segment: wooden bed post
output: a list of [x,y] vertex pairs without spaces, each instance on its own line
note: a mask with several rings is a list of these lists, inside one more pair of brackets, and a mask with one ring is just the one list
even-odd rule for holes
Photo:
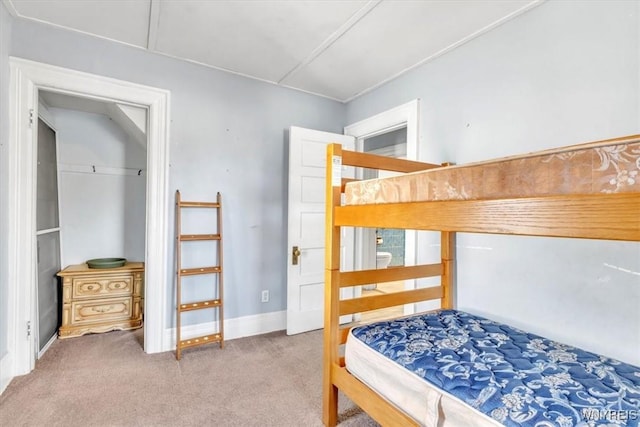
[[454,276],[455,258],[455,232],[442,231],[441,234],[441,256],[443,269],[441,279],[441,284],[443,291],[443,295],[441,301],[441,309],[453,309]]
[[333,426],[337,425],[338,399],[338,389],[333,383],[331,374],[332,370],[339,360],[338,348],[339,308],[338,310],[340,291],[339,275],[340,271],[340,227],[334,226],[334,206],[340,205],[341,195],[341,162],[342,148],[340,144],[330,144],[327,149],[326,190],[325,197],[326,210],[325,229],[325,237],[326,241],[325,252],[324,324],[323,373],[323,423],[327,426]]

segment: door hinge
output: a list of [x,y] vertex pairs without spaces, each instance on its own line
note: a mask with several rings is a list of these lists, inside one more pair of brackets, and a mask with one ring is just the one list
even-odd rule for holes
[[27,338],[31,336],[31,321],[27,321]]
[[29,111],[29,123],[30,127],[32,127],[34,123],[34,111],[35,110],[31,109]]

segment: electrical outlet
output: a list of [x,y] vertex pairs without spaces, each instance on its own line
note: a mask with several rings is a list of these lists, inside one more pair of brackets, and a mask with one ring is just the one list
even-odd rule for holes
[[263,302],[264,303],[269,301],[269,290],[263,290],[261,294],[261,302]]

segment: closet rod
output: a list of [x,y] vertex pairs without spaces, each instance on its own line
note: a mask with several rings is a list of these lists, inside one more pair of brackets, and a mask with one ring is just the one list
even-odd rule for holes
[[58,164],[58,169],[60,172],[67,173],[94,174],[106,175],[137,176],[142,176],[146,174],[146,170],[139,168],[130,168],[114,167],[90,165],[80,165]]

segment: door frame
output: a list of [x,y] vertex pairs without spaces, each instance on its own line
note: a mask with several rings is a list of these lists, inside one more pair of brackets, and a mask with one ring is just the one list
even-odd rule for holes
[[146,188],[145,307],[144,350],[148,353],[162,352],[166,304],[168,264],[167,250],[169,239],[168,173],[169,159],[169,108],[170,92],[166,90],[18,58],[10,57],[9,141],[8,146],[7,220],[10,225],[7,238],[8,260],[8,305],[7,345],[10,358],[11,377],[28,373],[34,368],[34,333],[25,340],[27,325],[34,325],[36,307],[34,298],[35,276],[35,156],[34,146],[37,131],[29,125],[38,115],[38,91],[44,90],[110,102],[118,102],[148,108],[148,134]]
[[[344,134],[354,136],[356,140],[356,151],[364,152],[364,139],[376,136],[406,127],[407,149],[406,158],[410,160],[419,160],[419,115],[420,99],[416,99],[344,127]],[[355,264],[357,269],[375,268],[375,256],[373,265],[367,260],[370,251],[365,250],[374,244],[374,233],[368,233],[361,229],[356,229],[355,246]],[[413,230],[405,230],[405,265],[417,265],[417,233]],[[404,308],[404,314],[413,314],[415,310],[415,304],[406,304]],[[405,281],[405,289],[415,289],[415,280]],[[354,291],[356,296],[360,295],[361,290],[359,286]]]

